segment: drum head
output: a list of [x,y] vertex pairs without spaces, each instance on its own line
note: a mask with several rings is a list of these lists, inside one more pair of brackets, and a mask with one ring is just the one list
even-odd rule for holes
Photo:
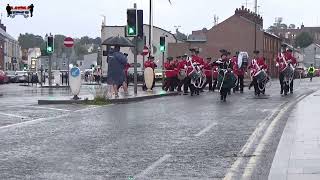
[[153,84],[154,78],[154,72],[152,68],[149,67],[145,69],[144,74],[145,83],[147,88],[150,89],[151,89]]

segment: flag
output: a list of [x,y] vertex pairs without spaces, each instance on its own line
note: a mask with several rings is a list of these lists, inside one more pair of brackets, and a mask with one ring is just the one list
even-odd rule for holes
[[170,4],[172,4],[171,1],[172,0],[168,0]]

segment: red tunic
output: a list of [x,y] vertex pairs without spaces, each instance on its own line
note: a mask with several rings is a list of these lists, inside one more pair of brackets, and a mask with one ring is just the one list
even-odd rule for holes
[[167,78],[171,78],[176,76],[176,72],[174,66],[175,65],[169,62],[166,62],[164,65],[166,71],[165,74]]
[[144,64],[145,69],[146,68],[150,67],[154,70],[157,66],[153,61],[147,60]]
[[128,76],[128,70],[131,66],[128,62],[125,66],[125,75]]
[[233,70],[236,75],[240,76],[244,76],[245,72],[245,69],[241,68],[239,68],[238,63],[238,58],[237,57],[233,57],[231,61],[233,64]]
[[212,76],[212,67],[211,63],[205,62],[204,65],[204,71],[207,78],[211,78]]

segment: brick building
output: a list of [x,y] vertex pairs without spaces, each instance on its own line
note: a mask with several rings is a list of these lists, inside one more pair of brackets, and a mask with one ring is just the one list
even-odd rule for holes
[[271,76],[277,76],[274,60],[280,48],[281,40],[280,38],[263,30],[263,20],[261,16],[254,13],[242,6],[241,8],[235,10],[235,14],[224,21],[208,30],[206,28],[199,31],[193,31],[186,42],[178,43],[169,43],[168,48],[168,54],[171,56],[177,56],[185,53],[189,53],[188,50],[193,47],[199,47],[201,50],[201,55],[205,57],[212,57],[216,59],[220,57],[219,49],[226,49],[235,54],[236,51],[247,51],[252,58],[255,45],[255,30],[256,32],[256,49],[260,51],[264,57],[266,57],[267,62],[271,69]]

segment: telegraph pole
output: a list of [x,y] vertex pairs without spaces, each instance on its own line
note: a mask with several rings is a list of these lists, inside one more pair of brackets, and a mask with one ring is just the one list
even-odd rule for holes
[[[254,23],[255,21],[255,28],[254,43],[254,50],[257,50],[257,18],[255,18]],[[258,9],[257,4],[257,0],[255,0],[255,8],[254,6],[256,16],[257,16],[257,7]]]

